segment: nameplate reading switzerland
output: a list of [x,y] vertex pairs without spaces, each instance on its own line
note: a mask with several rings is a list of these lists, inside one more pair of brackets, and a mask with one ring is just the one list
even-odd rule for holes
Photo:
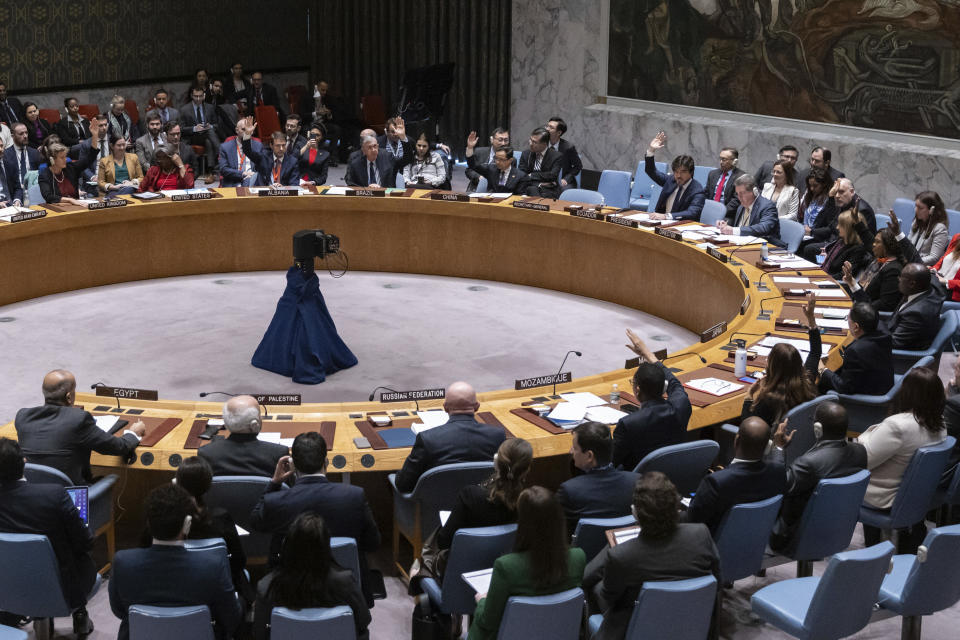
[[45,217],[48,211],[44,210],[30,210],[15,214],[10,217],[10,223],[15,223]]
[[434,193],[430,195],[430,200],[452,201],[465,202],[469,202],[470,200],[469,196],[465,194],[453,193]]
[[385,392],[380,395],[380,402],[396,402],[442,399],[445,397],[445,388],[435,388],[433,389],[411,390],[392,392]]
[[519,379],[515,381],[515,390],[522,390],[545,386],[570,382],[572,379],[572,372],[563,372],[565,373],[555,374],[524,379]]
[[266,406],[267,405],[281,405],[286,406],[297,405],[301,405],[302,397],[300,394],[252,394],[259,404]]
[[182,201],[197,200],[212,199],[213,194],[209,192],[199,192],[197,193],[177,194],[170,197],[171,201]]
[[512,203],[513,207],[519,208],[530,209],[540,211],[549,211],[550,209],[549,205],[542,203],[537,203],[518,201]]
[[384,197],[386,192],[382,190],[366,189],[354,189],[352,190],[347,190],[346,195],[350,196],[373,197]]
[[87,210],[97,210],[104,209],[127,206],[129,201],[122,199],[113,199],[87,204]]
[[708,342],[725,332],[727,328],[727,323],[724,321],[717,324],[700,333],[700,342],[703,343]]
[[261,197],[282,197],[299,196],[300,193],[299,190],[275,189],[270,189],[266,191],[259,191],[258,194]]
[[102,385],[98,385],[95,391],[95,396],[101,396],[127,399],[146,400],[154,401],[158,400],[158,390],[150,390],[133,388],[113,387]]
[[622,226],[634,228],[638,228],[639,226],[638,221],[624,217],[618,214],[612,214],[607,216],[606,217],[606,222],[608,222]]
[[682,234],[679,232],[658,226],[654,230],[655,234],[656,234],[669,239],[682,242]]
[[707,247],[706,251],[709,255],[722,262],[727,263],[729,259],[727,255],[712,247]]
[[585,209],[581,207],[576,208],[569,208],[567,209],[572,216],[595,220],[604,221],[606,216],[595,209]]

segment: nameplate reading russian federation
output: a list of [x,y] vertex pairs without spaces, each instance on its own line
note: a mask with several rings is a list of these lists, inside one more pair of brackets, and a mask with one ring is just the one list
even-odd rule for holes
[[465,194],[455,193],[434,193],[430,195],[430,200],[452,201],[465,202],[469,202],[470,200],[469,196]]
[[150,390],[133,388],[113,387],[102,385],[98,385],[95,391],[95,396],[101,396],[128,399],[145,400],[158,401],[158,390]]
[[725,332],[727,328],[727,323],[724,321],[713,326],[700,333],[700,342],[703,343],[708,342]]
[[636,220],[630,219],[617,214],[613,214],[606,216],[605,221],[622,226],[634,228],[638,228],[639,224]]
[[282,197],[299,196],[300,193],[299,190],[275,189],[270,189],[266,191],[259,191],[258,194],[261,197]]
[[122,199],[111,199],[88,204],[87,207],[88,210],[95,210],[119,207],[128,206],[129,201]]
[[729,259],[727,255],[712,247],[707,247],[706,251],[709,255],[722,262],[727,263]]
[[186,201],[195,200],[212,199],[213,194],[209,192],[196,192],[198,193],[177,194],[170,197],[171,201]]
[[47,216],[47,210],[30,210],[12,215],[9,221],[15,223],[40,218]]
[[745,315],[746,311],[749,307],[751,303],[751,295],[748,293],[745,298],[740,307],[740,315]]
[[352,190],[347,190],[345,194],[349,196],[372,197],[385,197],[386,192],[382,190],[368,189],[354,189]]
[[267,405],[283,405],[287,406],[294,405],[300,405],[302,400],[301,394],[252,394],[259,404],[266,406]]
[[748,289],[750,288],[750,280],[746,273],[745,273],[743,269],[739,269],[739,276],[745,288]]
[[515,390],[522,390],[545,386],[570,382],[572,379],[572,372],[564,372],[559,374],[554,374],[524,379],[519,379],[515,381]]
[[442,399],[445,397],[445,388],[435,388],[433,389],[411,390],[392,392],[385,392],[380,395],[380,402],[399,402],[419,400]]
[[581,207],[577,207],[575,208],[571,207],[567,209],[572,216],[579,217],[587,219],[604,221],[606,217],[603,213],[595,209],[585,209]]
[[550,209],[549,205],[541,203],[537,203],[518,201],[512,203],[512,207],[530,209],[540,211],[549,211]]
[[658,226],[654,230],[655,234],[659,235],[666,238],[677,241],[682,241],[682,234],[679,232]]

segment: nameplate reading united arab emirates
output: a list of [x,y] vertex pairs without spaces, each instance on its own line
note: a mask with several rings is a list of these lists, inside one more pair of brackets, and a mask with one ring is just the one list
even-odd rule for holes
[[380,402],[398,402],[418,400],[443,399],[445,396],[445,388],[435,388],[433,389],[411,390],[392,392],[385,392],[380,395]]
[[706,251],[709,255],[722,262],[727,263],[729,259],[727,255],[712,247],[707,247]]
[[261,405],[283,405],[287,406],[292,405],[300,405],[302,400],[301,394],[251,394]]
[[469,202],[470,200],[469,196],[465,194],[451,193],[434,193],[430,195],[430,200],[452,201],[465,202]]
[[666,238],[677,241],[682,241],[682,234],[679,232],[658,226],[654,230],[655,234],[659,235]]
[[274,189],[270,189],[266,191],[261,191],[257,194],[262,197],[284,197],[297,196],[300,194],[299,190]]
[[703,343],[707,342],[717,337],[726,331],[727,327],[727,323],[724,321],[717,324],[700,333],[700,342]]
[[612,214],[607,216],[606,217],[606,221],[615,224],[627,227],[636,228],[639,226],[637,221],[632,219],[627,218],[617,214]]
[[98,385],[95,391],[95,395],[109,397],[142,400],[149,400],[154,401],[158,400],[158,390],[150,390],[133,388],[113,387],[102,385]]
[[605,215],[595,209],[586,209],[582,208],[568,209],[568,210],[572,216],[595,220],[605,220]]
[[10,217],[9,222],[14,223],[35,219],[44,217],[48,214],[46,210],[30,210],[15,214]]
[[213,194],[209,192],[196,192],[198,193],[177,194],[170,197],[171,201],[186,201],[193,200],[212,199]]
[[373,197],[384,197],[386,192],[382,190],[366,189],[354,189],[352,190],[347,190],[346,195],[350,196]]
[[515,381],[515,390],[523,390],[538,387],[569,382],[572,380],[572,372],[564,372],[559,374],[554,374],[524,379],[519,379]]
[[122,199],[113,199],[87,204],[87,210],[95,210],[119,207],[128,206],[129,201]]
[[542,203],[536,203],[528,202],[516,201],[512,203],[512,207],[529,209],[541,211],[549,211],[550,209],[549,205]]

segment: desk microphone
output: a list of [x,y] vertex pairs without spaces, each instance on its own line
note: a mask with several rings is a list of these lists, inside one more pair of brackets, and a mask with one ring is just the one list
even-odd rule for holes
[[681,353],[670,355],[659,360],[659,362],[663,362],[669,359],[676,358],[681,356],[692,355],[696,356],[702,362],[700,363],[706,364],[707,360],[700,354],[696,352],[685,352]]
[[[206,397],[210,395],[222,395],[232,397],[236,397],[244,394],[231,393],[219,391],[214,391],[212,392],[201,392],[197,395],[202,398]],[[269,414],[265,405],[264,405],[254,396],[252,396],[257,402],[259,406],[263,408],[264,418],[269,419]]]
[[566,353],[558,371],[554,378],[553,390],[551,395],[555,396],[556,394],[557,378],[560,374],[567,359],[571,353],[576,354],[577,357],[581,357],[582,353],[580,351],[572,350]]
[[[382,389],[388,391],[395,393],[400,393],[396,390],[385,386],[377,386],[370,394],[367,401],[373,401],[375,397],[377,391]],[[413,400],[415,404],[417,413],[420,411],[419,407],[418,400],[414,398]]]
[[767,297],[761,299],[759,305],[761,314],[767,313],[771,310],[765,310],[763,306],[763,302],[770,300],[781,299],[785,297],[782,293],[781,295]]
[[734,336],[741,335],[751,336],[766,337],[770,336],[772,332],[768,331],[763,333],[738,332],[734,332],[730,337],[728,341],[728,345],[733,344]]
[[[96,389],[98,387],[104,387],[109,386],[101,381],[98,381],[90,386],[90,390]],[[118,395],[115,398],[117,405],[118,410],[121,408],[120,403],[120,399]]]

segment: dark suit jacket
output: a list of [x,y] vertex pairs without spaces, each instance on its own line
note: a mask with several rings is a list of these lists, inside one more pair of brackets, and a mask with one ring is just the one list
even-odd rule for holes
[[[258,183],[262,186],[268,186],[274,183],[273,173],[274,157],[271,149],[263,147],[259,150],[252,144],[252,138],[242,141],[242,148],[245,154],[250,157],[258,173]],[[299,185],[298,163],[296,157],[284,153],[278,183],[287,186]]]
[[897,307],[902,297],[899,291],[899,277],[903,266],[898,260],[891,260],[883,264],[864,289],[868,298],[878,311],[893,312]]
[[[279,97],[277,89],[273,85],[263,82],[261,86],[262,97],[264,105],[273,106],[276,110],[282,124],[286,112]],[[256,98],[256,91],[251,84],[247,90],[248,110],[252,115],[256,106],[260,106],[260,102]]]
[[39,148],[45,138],[54,132],[53,127],[44,118],[38,117],[37,123],[40,129],[39,135],[35,126],[24,118],[22,122],[26,125],[28,134],[28,145],[34,148]]
[[271,477],[280,458],[289,454],[289,449],[285,445],[257,440],[256,434],[231,434],[226,438],[218,438],[197,450],[197,454],[210,464],[214,476],[235,475],[245,475]]
[[[26,190],[25,186],[21,183],[20,179],[17,149],[12,145],[3,151],[3,160],[8,181],[14,199],[22,200]],[[40,154],[37,150],[30,147],[25,147],[25,153],[31,170],[37,170],[40,164],[44,162]]]
[[875,332],[864,335],[850,343],[843,352],[843,364],[835,372],[828,369],[822,371],[818,387],[821,394],[831,390],[844,394],[857,394],[884,395],[894,384],[894,371],[892,355],[892,340],[890,334],[881,327]]
[[[829,242],[838,238],[837,219],[842,210],[840,210],[834,198],[829,198],[826,204],[815,219],[810,234],[815,242]],[[858,211],[864,219],[871,234],[876,234],[876,222],[875,213],[870,204],[858,196],[854,196],[859,200]]]
[[[775,245],[782,246],[783,244],[780,238],[780,228],[778,211],[775,203],[759,195],[752,206],[748,223],[740,227],[740,234],[746,236],[754,236],[766,239]],[[736,225],[744,209],[741,203],[734,215],[733,224]]]
[[[414,144],[403,144],[404,155],[399,161],[381,146],[375,163],[380,179],[379,187],[387,188],[394,188],[396,184],[396,175],[401,168],[411,162],[414,157]],[[360,153],[350,157],[345,175],[345,181],[348,186],[367,187],[371,184],[369,180],[367,157]]]
[[[468,160],[468,165],[465,171],[465,176],[469,179],[468,188],[469,193],[476,191],[480,175],[477,171],[475,167],[490,163],[490,146],[475,147],[474,152],[475,164],[472,168]],[[513,165],[516,166],[516,161],[514,158]]]
[[926,293],[898,307],[887,322],[887,327],[892,337],[892,349],[913,350],[924,350],[929,348],[939,330],[941,307],[944,299],[943,295],[938,289],[931,287]]
[[82,135],[78,135],[77,129],[69,119],[65,117],[53,125],[55,133],[60,137],[63,144],[69,148],[80,143],[80,141],[90,137],[89,121],[81,116],[79,125],[80,124],[82,131]]
[[631,472],[639,462],[648,454],[661,447],[682,442],[686,434],[686,428],[692,412],[691,404],[681,382],[661,364],[667,380],[667,399],[655,399],[644,402],[640,409],[620,419],[614,430],[613,465]]
[[[78,197],[83,185],[84,179],[83,175],[84,171],[96,165],[97,154],[91,145],[89,153],[83,154],[77,162],[68,162],[64,168],[62,174],[65,180],[70,181],[77,191]],[[62,197],[57,181],[54,177],[49,166],[40,170],[38,176],[38,182],[42,196],[45,202],[55,204],[60,202]],[[102,140],[99,144],[107,144]]]
[[[199,123],[196,117],[195,108],[191,100],[191,103],[180,108],[180,120],[182,135],[182,139],[198,135],[204,135],[204,133],[194,133],[193,128]],[[210,132],[215,132],[219,121],[216,109],[212,104],[203,103],[203,115],[206,123],[211,126]]]
[[[511,167],[506,184],[502,186],[499,186],[500,172],[495,163],[479,164],[477,161],[478,155],[476,154],[467,158],[467,166],[471,170],[478,176],[486,177],[487,183],[487,192],[493,193],[500,192],[509,192],[515,194],[522,194],[527,183],[526,174],[515,167]],[[474,186],[474,191],[479,187]]]
[[[843,240],[837,238],[825,247],[826,258],[821,268],[833,278],[839,281],[843,278],[842,266],[844,262],[850,262],[854,273],[861,271],[870,261],[870,255],[863,243],[852,244],[846,245]],[[835,247],[839,247],[838,253],[831,259]],[[864,300],[870,301],[868,297]]]
[[[706,195],[703,186],[691,177],[679,199],[673,203],[671,214],[674,219],[687,219],[699,221]],[[672,193],[676,190],[678,186],[672,174],[663,173],[658,170],[653,156],[645,156],[645,171],[648,176],[662,187],[661,195],[653,211],[661,213],[665,212],[667,200]]]
[[241,607],[233,587],[227,554],[218,549],[206,551],[190,551],[181,546],[154,545],[146,549],[137,548],[118,551],[114,557],[109,587],[110,606],[115,616],[121,619],[118,640],[129,639],[128,610],[131,605],[176,606],[205,605],[209,607],[218,640],[230,638],[241,619]]
[[[11,129],[13,125],[22,120],[24,116],[24,110],[20,101],[17,97],[8,96],[5,105],[0,104],[0,121],[6,122]],[[9,113],[12,109],[13,114]]]
[[8,169],[5,157],[0,156],[0,191],[2,191],[2,195],[0,195],[0,204],[15,200],[23,201],[23,190],[21,189],[19,177],[16,172],[10,173]]
[[759,460],[735,463],[722,470],[707,475],[703,479],[690,503],[688,510],[681,515],[686,522],[701,522],[707,525],[712,535],[716,535],[718,526],[729,509],[737,504],[759,501],[784,493],[786,486],[786,476],[783,464],[775,461],[767,462]]
[[469,528],[493,526],[512,523],[516,522],[516,511],[507,507],[502,501],[489,499],[489,491],[486,487],[479,485],[469,485],[463,487],[458,494],[456,503],[446,521],[439,529],[436,536],[437,547],[441,550],[450,548],[455,534],[460,528]]
[[[323,584],[323,593],[327,594],[325,599],[310,604],[314,607],[330,607],[346,605],[352,609],[357,640],[365,640],[369,638],[368,627],[371,621],[370,612],[351,571],[332,567]],[[257,583],[257,599],[254,611],[253,631],[255,640],[284,640],[270,635],[269,625],[272,611],[275,606],[283,606],[282,603],[276,603],[270,595],[269,588],[275,574],[271,572]]]
[[575,530],[577,521],[583,518],[609,518],[629,515],[635,485],[639,476],[631,471],[615,470],[612,464],[603,468],[591,470],[563,482],[557,490],[556,496],[563,507],[567,520],[568,532],[572,534]]
[[[740,205],[736,192],[734,181],[745,172],[735,166],[724,183],[723,196],[723,203],[726,208],[726,217],[731,218],[735,215]],[[721,170],[718,168],[713,170],[708,175],[708,179],[704,192],[706,200],[713,200],[719,182],[722,174]],[[762,183],[758,183],[758,187],[762,188]]]
[[960,462],[960,394],[952,382],[947,385],[946,393],[947,397],[944,412],[944,425],[947,431],[947,434],[954,437],[958,443],[952,452],[948,468]]
[[[774,526],[770,542],[772,549],[784,550],[791,542],[806,506],[819,481],[823,479],[844,477],[865,469],[867,465],[867,455],[865,447],[859,443],[842,440],[821,440],[793,462],[786,470],[786,491],[778,519]],[[783,450],[774,447],[771,456],[772,460],[783,463]]]
[[301,176],[305,175],[307,180],[313,182],[317,185],[327,184],[328,178],[328,169],[330,158],[330,152],[321,148],[317,149],[313,162],[310,161],[310,150],[301,155],[298,147],[295,154],[298,159],[298,169]]
[[629,624],[635,602],[644,583],[650,581],[672,581],[717,574],[719,570],[718,554],[709,530],[701,523],[681,523],[669,538],[652,540],[640,537],[604,549],[588,563],[584,572],[583,589],[604,615],[603,623],[593,640],[622,640]]
[[526,175],[526,184],[527,188],[541,186],[538,191],[543,197],[556,198],[560,192],[559,182],[563,161],[563,156],[553,149],[548,147],[541,162],[540,170],[534,170],[536,155],[531,151],[527,150],[522,153],[517,167]]
[[[235,137],[226,141],[221,145],[218,156],[218,164],[221,176],[221,184],[225,187],[236,187],[241,185],[242,181],[242,171],[238,164],[237,150],[237,146],[241,142]],[[259,154],[263,154],[263,147],[260,142],[251,138],[251,145]],[[257,169],[256,164],[251,156],[251,163],[255,172]]]
[[7,533],[24,533],[45,535],[49,539],[58,562],[62,583],[68,604],[74,607],[84,604],[95,581],[96,569],[90,554],[93,543],[93,535],[83,522],[76,507],[62,486],[55,484],[29,483],[24,480],[0,485],[0,531]]
[[17,438],[28,462],[54,467],[64,473],[76,484],[90,484],[93,479],[89,462],[91,450],[102,454],[128,457],[140,443],[134,434],[124,434],[121,438],[109,435],[98,427],[92,415],[78,407],[68,407],[50,404],[18,410],[15,420]]
[[480,461],[491,461],[505,437],[504,429],[477,422],[472,414],[453,414],[445,425],[419,433],[410,453],[396,476],[396,488],[404,493],[412,491],[421,475],[428,470],[437,466],[461,462]]
[[565,180],[570,188],[578,188],[577,178],[583,167],[581,159],[575,145],[563,138],[558,141],[558,149],[562,159],[560,177]]
[[[762,189],[764,184],[772,181],[772,170],[774,161],[767,161],[762,164],[760,168],[756,171],[754,175],[757,186]],[[798,180],[796,185],[800,191]]]

